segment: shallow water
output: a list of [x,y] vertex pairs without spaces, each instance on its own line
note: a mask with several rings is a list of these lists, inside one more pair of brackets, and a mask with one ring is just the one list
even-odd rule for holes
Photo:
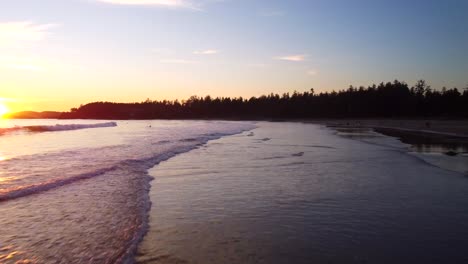
[[369,140],[354,140],[318,125],[291,123],[259,123],[257,128],[250,132],[221,138],[190,152],[179,155],[152,168],[149,173],[156,179],[151,183],[150,197],[152,201],[148,232],[139,248],[138,263],[464,263],[468,261],[466,250],[468,242],[468,180],[463,174],[436,167],[409,153],[408,146],[395,139],[376,134]]
[[0,263],[17,263],[29,261],[35,263],[108,263],[131,262],[137,243],[144,233],[149,205],[148,192],[150,178],[146,171],[161,161],[183,152],[188,151],[210,140],[252,128],[254,124],[235,122],[184,121],[118,121],[117,126],[99,125],[84,125],[104,122],[89,120],[8,120],[1,124],[3,128],[10,127],[18,128],[32,126],[52,127],[51,131],[42,129],[38,132],[15,128],[13,132],[0,135],[0,152],[3,158],[0,162]]
[[[115,128],[104,121],[82,120],[11,120],[0,123],[0,128],[20,127],[0,136],[0,263],[131,263],[137,245],[146,230],[148,209],[150,209],[150,229],[139,248],[137,261],[145,263],[366,263],[463,262],[467,260],[464,253],[468,241],[468,181],[464,175],[429,165],[444,162],[436,153],[411,153],[411,147],[396,139],[373,133],[367,138],[349,138],[350,131],[340,133],[320,126],[295,123],[260,123],[205,121],[118,121]],[[34,132],[22,129],[29,126],[41,126],[41,130]],[[151,167],[150,174],[155,177],[150,189],[148,171]]]

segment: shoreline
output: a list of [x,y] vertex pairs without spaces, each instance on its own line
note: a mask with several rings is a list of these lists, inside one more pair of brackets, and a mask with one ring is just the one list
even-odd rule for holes
[[[224,121],[255,122],[269,122],[284,123],[288,122],[297,123],[308,123],[322,125],[333,128],[350,129],[370,129],[381,134],[397,138],[404,142],[413,145],[417,144],[422,145],[451,145],[448,150],[444,152],[453,155],[468,153],[468,120],[464,119],[425,119],[421,118],[409,119],[337,119],[333,118],[305,119],[281,119],[267,118],[251,119],[247,120],[243,119],[232,118],[230,119],[169,119],[180,121]],[[148,121],[155,120],[168,121],[168,119],[144,119]],[[123,122],[128,120],[113,120]],[[68,119],[56,119],[59,120],[70,120]],[[144,121],[139,118],[138,121]]]
[[302,122],[322,124],[330,127],[367,128],[376,129],[384,131],[399,131],[403,133],[428,137],[449,137],[468,141],[468,120],[455,120],[419,119],[325,119],[321,120],[304,120]]
[[367,124],[364,126],[359,123],[352,123],[346,122],[345,124],[329,123],[319,123],[331,129],[345,134],[352,138],[366,142],[373,137],[371,131],[385,136],[393,138],[407,145],[406,150],[408,154],[412,154],[430,165],[443,169],[460,173],[464,175],[468,175],[468,136],[458,134],[422,129],[414,129],[403,127],[398,127],[380,126],[373,124]]
[[[362,144],[357,141],[345,139],[321,126],[297,122],[279,123],[260,123],[252,136],[225,137],[204,147],[178,156],[152,169],[149,174],[154,177],[150,194],[152,201],[159,201],[152,204],[150,229],[139,247],[136,263],[181,263],[185,262],[206,263],[280,263],[341,262],[356,256],[368,262],[378,262],[390,254],[397,257],[394,262],[405,262],[407,245],[399,245],[400,241],[420,245],[422,241],[431,241],[430,247],[438,248],[446,240],[436,241],[429,240],[432,236],[449,235],[444,227],[440,229],[433,228],[429,234],[426,227],[446,222],[450,225],[451,207],[443,204],[434,215],[432,205],[458,196],[458,189],[462,195],[466,180],[457,172],[437,166],[412,155],[402,155],[401,151],[390,151],[375,144]],[[379,252],[381,237],[386,235],[385,227],[393,234],[395,228],[401,228],[396,237],[392,237],[398,247],[390,252],[386,250]],[[414,221],[414,213],[427,212],[423,217],[424,225]],[[461,187],[447,194],[448,183]],[[420,250],[415,259],[427,257],[427,250]],[[349,243],[349,237],[356,237],[358,243]],[[463,234],[455,231],[456,236],[466,239]],[[449,251],[445,259],[455,257]],[[340,221],[329,221],[337,215]],[[350,229],[349,223],[360,224]],[[467,202],[462,196],[458,201]],[[418,235],[408,234],[408,230]],[[446,253],[438,251],[438,256]],[[395,252],[401,252],[400,258]]]
[[468,123],[452,121],[416,120],[364,120],[341,120],[341,122],[326,122],[321,124],[331,128],[342,129],[370,129],[378,133],[398,139],[404,143],[408,144],[419,150],[418,152],[434,152],[443,153],[452,156],[468,153]]
[[[426,134],[430,134],[447,136],[464,138],[468,138],[468,119],[458,118],[448,119],[426,118],[339,118],[254,118],[250,119],[236,118],[203,118],[171,119],[103,119],[81,118],[73,119],[51,118],[43,118],[46,120],[101,120],[128,121],[132,120],[143,121],[159,120],[164,121],[215,121],[232,121],[273,122],[296,122],[322,124],[329,126],[365,128],[390,129]],[[7,120],[37,120],[42,118],[12,118]]]

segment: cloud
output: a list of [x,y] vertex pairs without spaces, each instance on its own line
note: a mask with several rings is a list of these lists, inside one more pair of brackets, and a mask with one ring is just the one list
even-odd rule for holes
[[313,69],[306,72],[306,74],[310,76],[314,76],[318,74],[319,73],[315,70]]
[[37,24],[27,21],[22,21],[18,22],[10,22],[0,23],[0,47],[21,45],[27,43],[40,41],[44,39],[49,33],[50,29],[58,25],[55,24]]
[[0,23],[0,67],[5,69],[35,72],[42,72],[46,71],[50,64],[50,63],[45,60],[29,54],[28,49],[32,45],[44,40],[50,32],[51,29],[57,26],[56,24],[38,24],[28,21],[17,21],[15,22],[8,22]]
[[193,64],[197,63],[196,61],[181,59],[163,59],[165,60],[160,60],[161,63],[172,64]]
[[110,4],[123,5],[131,5],[152,6],[156,6],[172,8],[186,8],[190,9],[199,10],[200,8],[192,2],[187,0],[95,0],[97,1]]
[[194,51],[193,54],[200,55],[212,55],[217,54],[220,52],[217,50],[204,50],[200,51]]
[[275,57],[275,59],[280,60],[295,62],[301,62],[306,60],[306,55],[289,55],[285,56]]

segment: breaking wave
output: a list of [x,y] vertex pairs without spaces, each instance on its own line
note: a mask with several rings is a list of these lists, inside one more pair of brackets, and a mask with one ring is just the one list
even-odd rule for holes
[[7,133],[18,132],[45,132],[66,131],[84,129],[96,128],[111,127],[116,127],[118,123],[114,122],[104,122],[106,123],[88,124],[64,124],[48,125],[26,126],[17,126],[9,128],[0,128],[0,136]]
[[[143,123],[134,122],[130,124],[122,123],[116,130],[96,130],[96,134],[124,135],[115,141],[115,145],[94,147],[66,148],[60,151],[18,156],[0,162],[0,171],[5,182],[0,182],[0,204],[7,208],[16,204],[24,205],[25,210],[11,209],[19,215],[24,211],[30,217],[16,222],[0,217],[0,224],[7,223],[14,226],[11,230],[18,230],[30,225],[43,226],[59,221],[62,226],[78,227],[88,233],[88,237],[78,238],[71,233],[59,239],[62,248],[82,247],[79,251],[81,255],[56,253],[45,256],[35,254],[35,252],[49,252],[42,250],[53,244],[55,233],[44,232],[40,235],[47,238],[50,243],[38,243],[40,236],[28,234],[31,239],[27,241],[13,240],[26,248],[31,248],[24,257],[47,257],[58,259],[69,257],[68,263],[96,262],[103,263],[132,263],[137,246],[147,231],[150,205],[149,191],[151,178],[147,171],[159,163],[179,154],[192,150],[209,141],[255,128],[251,123],[231,123],[223,122],[208,124],[201,122],[188,122],[182,125],[168,126],[166,122],[162,122],[158,129],[147,130]],[[93,124],[37,126],[23,126],[12,128],[18,131],[42,132],[117,126],[113,121],[107,123]],[[43,216],[28,213],[35,208],[50,208],[46,221]],[[102,219],[111,222],[110,226],[119,226],[115,234],[106,231],[109,225],[98,225]],[[69,213],[64,217],[59,210],[51,210],[55,206],[67,209]],[[104,204],[107,210],[93,210]],[[61,143],[61,137],[57,137],[57,144]],[[52,205],[51,201],[59,201]],[[88,209],[93,211],[85,214]],[[83,243],[75,242],[82,239]]]
[[0,190],[0,202],[12,199],[18,198],[32,194],[46,191],[68,184],[81,180],[88,179],[103,174],[116,168],[112,167],[98,170],[93,172],[76,175],[68,178],[52,180],[51,181],[35,184],[8,189]]

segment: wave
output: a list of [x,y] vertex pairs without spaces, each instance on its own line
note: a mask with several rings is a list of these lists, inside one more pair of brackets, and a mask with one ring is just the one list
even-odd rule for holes
[[[137,221],[128,227],[128,234],[125,238],[125,245],[116,249],[115,254],[109,255],[108,263],[133,263],[138,245],[148,231],[149,213],[151,206],[151,200],[149,196],[150,183],[153,178],[148,174],[148,170],[163,161],[167,160],[172,157],[199,147],[209,141],[255,128],[252,124],[240,126],[236,125],[236,127],[219,129],[224,133],[188,134],[168,140],[159,138],[157,133],[155,138],[150,133],[143,140],[139,138],[130,144],[120,145],[109,150],[108,147],[103,147],[26,156],[21,159],[11,159],[2,164],[7,167],[12,175],[23,167],[18,164],[33,164],[39,168],[46,168],[53,167],[56,162],[70,164],[59,170],[32,171],[29,178],[21,178],[19,182],[21,186],[0,190],[0,204],[38,194],[42,195],[49,192],[55,195],[52,191],[74,185],[79,186],[80,182],[94,181],[94,179],[101,184],[109,182],[108,188],[103,189],[102,193],[113,193],[114,183],[112,179],[119,179],[125,176],[125,182],[131,182],[131,188],[120,191],[123,198],[127,192],[135,195],[134,199],[128,201],[136,211],[136,217]],[[60,179],[41,180],[44,175],[50,175],[62,174]],[[47,131],[59,131],[64,130],[63,126],[49,126]],[[105,123],[92,125],[92,127],[100,127]],[[88,128],[81,125],[74,129]],[[69,125],[67,129],[74,128]]]
[[62,186],[81,180],[87,179],[104,174],[115,169],[115,167],[110,167],[112,168],[107,168],[88,173],[78,175],[63,179],[54,180],[37,184],[25,186],[17,187],[13,189],[7,189],[1,192],[0,193],[0,202],[18,198],[25,196],[42,192],[46,191]]
[[[162,161],[166,160],[178,154],[186,152],[198,147],[206,143],[211,140],[218,139],[224,136],[237,134],[254,127],[247,127],[223,133],[219,133],[203,134],[197,137],[186,138],[179,140],[161,140],[151,144],[140,142],[133,146],[127,145],[123,145],[112,148],[112,153],[117,153],[115,157],[110,157],[110,152],[104,150],[109,147],[99,148],[82,149],[82,154],[71,151],[61,152],[59,156],[66,157],[73,157],[73,162],[79,161],[81,156],[89,152],[100,153],[94,161],[103,165],[96,168],[92,171],[84,171],[61,178],[38,182],[31,182],[30,183],[3,189],[0,188],[0,202],[18,198],[50,190],[82,180],[88,179],[108,173],[118,169],[127,168],[131,168],[138,171],[141,170],[145,172]],[[78,129],[116,126],[116,122],[107,122],[109,123],[90,124],[80,124],[45,126],[34,126],[34,129],[41,127],[42,131],[62,131]],[[56,153],[49,153],[41,156],[43,163],[39,163],[33,159],[40,156],[26,156],[26,160],[14,159],[9,160],[10,164],[3,165],[12,168],[15,164],[33,162],[39,167],[49,167],[48,162],[53,162],[54,159],[59,159]],[[118,153],[128,156],[121,159],[117,158]],[[145,151],[151,151],[147,155],[143,154],[145,150],[144,144],[149,148]],[[165,150],[157,147],[161,145],[168,145]],[[37,176],[44,176],[40,173],[35,173],[33,178],[37,178]],[[30,129],[31,127],[21,127],[17,129]],[[116,160],[108,162],[107,159]],[[136,153],[142,152],[141,156]],[[70,174],[65,171],[64,174]],[[73,170],[77,169],[76,166]]]
[[47,132],[66,131],[84,129],[96,128],[111,127],[116,127],[118,123],[114,122],[104,122],[106,123],[88,124],[58,124],[49,126],[47,125],[25,126],[17,126],[9,128],[0,128],[0,136],[7,133],[18,132]]
[[298,152],[300,153],[295,153],[290,156],[299,157],[300,157],[304,155],[304,152]]
[[118,170],[128,170],[128,173],[146,174],[147,170],[163,161],[167,160],[175,155],[189,151],[197,147],[199,144],[190,144],[189,146],[185,145],[173,148],[166,152],[156,154],[150,157],[138,159],[130,159],[122,160],[109,167],[95,169],[94,171],[78,174],[64,178],[50,180],[44,182],[4,189],[0,189],[0,203],[6,201],[19,198],[30,195],[44,192],[77,182],[78,181],[90,179],[99,176]]

